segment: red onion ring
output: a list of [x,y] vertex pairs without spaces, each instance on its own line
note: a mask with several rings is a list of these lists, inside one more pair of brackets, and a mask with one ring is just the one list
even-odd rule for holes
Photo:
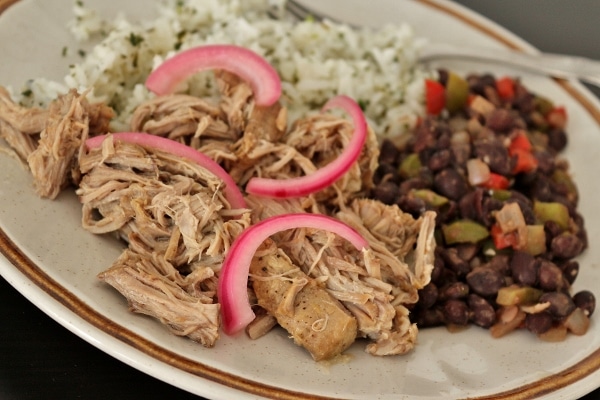
[[242,47],[231,45],[207,45],[192,48],[181,52],[166,60],[153,71],[148,77],[145,84],[148,89],[158,95],[172,94],[176,89],[177,85],[198,71],[210,69],[219,69],[226,70],[238,76],[250,85],[254,94],[255,104],[263,106],[273,105],[279,98],[281,94],[281,83],[277,71],[263,58],[251,50]]

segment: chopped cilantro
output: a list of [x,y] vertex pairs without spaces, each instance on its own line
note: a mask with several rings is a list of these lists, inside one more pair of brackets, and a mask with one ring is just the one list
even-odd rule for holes
[[65,57],[67,55],[68,51],[67,45],[66,47],[65,45],[62,49],[62,56]]
[[85,50],[80,49],[79,51],[78,49],[78,52],[79,56],[84,57],[85,57],[86,53]]
[[22,96],[26,97],[30,97],[33,93],[31,89],[27,89],[22,92],[21,93]]
[[142,43],[144,39],[141,35],[137,35],[132,32],[131,33],[129,37],[129,40],[132,46],[137,46],[141,43]]

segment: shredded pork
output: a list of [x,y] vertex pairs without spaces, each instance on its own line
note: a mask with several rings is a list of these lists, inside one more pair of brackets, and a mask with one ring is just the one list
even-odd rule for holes
[[[375,355],[405,354],[415,346],[418,329],[408,318],[408,307],[418,300],[418,290],[428,284],[433,266],[433,234],[435,214],[427,212],[417,220],[397,207],[363,199],[371,187],[380,148],[372,130],[357,163],[331,187],[306,197],[284,201],[247,196],[248,210],[233,210],[223,194],[223,181],[193,162],[156,150],[107,138],[99,148],[86,151],[83,144],[87,137],[107,132],[111,113],[105,105],[90,105],[83,94],[72,91],[53,102],[48,110],[25,109],[11,102],[6,93],[0,90],[0,133],[22,158],[28,160],[40,196],[53,198],[66,186],[73,182],[82,205],[82,225],[95,234],[115,234],[127,244],[121,256],[105,271],[97,275],[124,296],[132,311],[153,316],[174,332],[211,348],[219,337],[220,311],[216,290],[220,268],[231,243],[250,224],[274,215],[294,212],[328,214],[350,225],[368,240],[370,248],[359,252],[342,239],[322,230],[297,229],[276,234],[254,258],[251,268],[249,295],[257,301],[257,320],[247,329],[252,338],[262,336],[277,323],[288,331],[294,342],[306,348],[315,360],[329,359],[343,352],[358,338],[368,339],[366,351]],[[352,124],[343,116],[331,112],[310,114],[288,125],[287,110],[278,103],[266,108],[255,106],[249,86],[229,73],[218,71],[215,75],[220,98],[198,98],[180,94],[157,97],[141,105],[133,114],[130,129],[167,137],[198,149],[223,165],[242,188],[254,176],[282,179],[310,174],[335,159],[345,149],[353,132]],[[30,113],[31,123],[24,125],[19,120]]]
[[[396,206],[388,206],[376,201],[356,199],[351,206],[338,213],[337,217],[352,226],[368,240],[370,248],[361,254],[339,238],[319,230],[299,229],[278,234],[275,240],[278,246],[311,278],[323,283],[331,295],[345,306],[356,319],[358,324],[358,336],[371,339],[372,343],[367,345],[366,351],[375,355],[405,354],[415,346],[418,329],[409,319],[406,306],[418,302],[418,290],[429,282],[433,266],[435,213],[427,213],[417,220],[409,214],[404,213]],[[248,201],[256,219],[260,220],[287,212],[305,212],[313,207],[305,201],[295,200],[284,201],[258,198],[249,196]]]
[[107,132],[109,122],[113,115],[112,110],[102,104],[91,105],[84,96],[73,90],[53,101],[47,110],[35,108],[25,108],[13,103],[5,89],[0,87],[0,136],[8,142],[22,159],[26,160],[33,176],[36,192],[42,197],[53,199],[67,186],[79,181],[78,159],[83,151],[84,142],[90,134],[99,134]]
[[135,311],[155,316],[173,330],[207,346],[213,346],[218,337],[219,321],[219,305],[215,302],[217,278],[224,256],[234,239],[250,223],[246,210],[233,210],[223,195],[222,182],[208,171],[194,163],[161,151],[123,142],[113,141],[112,137],[103,141],[102,147],[88,152],[81,159],[80,167],[84,176],[76,192],[83,205],[83,227],[94,233],[117,232],[129,245],[123,256],[107,271],[98,276],[116,288],[127,300]]

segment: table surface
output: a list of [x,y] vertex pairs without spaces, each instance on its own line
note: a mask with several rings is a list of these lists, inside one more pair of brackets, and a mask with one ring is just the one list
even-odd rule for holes
[[[107,355],[68,331],[39,310],[9,285],[4,279],[0,278],[0,399],[6,400],[41,399],[126,399],[131,400],[153,398],[189,399],[199,398],[146,375]],[[600,2],[593,0],[580,0],[574,3],[561,0],[458,0],[456,1],[497,22],[543,51],[562,53],[568,53],[600,59],[600,47],[596,44],[600,35],[600,26],[597,22],[597,17],[600,13]],[[583,398],[587,400],[600,398],[600,389]],[[600,96],[600,91],[594,88],[594,93]]]

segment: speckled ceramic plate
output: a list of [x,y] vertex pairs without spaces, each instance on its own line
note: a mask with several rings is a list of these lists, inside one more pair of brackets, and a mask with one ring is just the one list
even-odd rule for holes
[[[112,240],[88,234],[80,226],[80,206],[72,193],[63,193],[57,201],[41,200],[33,193],[30,175],[13,159],[0,154],[0,248],[5,256],[0,262],[0,271],[4,278],[41,309],[68,329],[109,354],[142,371],[188,391],[210,398],[243,399],[262,397],[287,399],[330,398],[367,399],[532,398],[544,395],[551,399],[576,398],[598,387],[600,380],[600,327],[594,317],[589,334],[582,337],[572,336],[562,343],[545,343],[524,332],[514,333],[500,340],[493,340],[487,331],[475,328],[451,334],[444,328],[422,331],[415,351],[403,357],[376,358],[366,355],[360,345],[351,348],[351,362],[329,365],[317,364],[301,349],[291,344],[285,334],[274,332],[259,340],[223,337],[213,349],[206,349],[188,340],[173,336],[154,320],[128,312],[124,299],[94,277],[120,253],[121,246]],[[71,15],[72,0],[0,0],[0,77],[0,84],[18,86],[28,78],[42,76],[58,79],[64,75],[70,61],[60,55],[62,47],[72,42],[64,26]],[[523,41],[481,17],[446,1],[348,0],[312,0],[305,3],[349,22],[376,25],[384,21],[407,21],[423,36],[439,41],[496,47],[511,47],[532,51]],[[593,166],[600,157],[600,103],[577,83],[556,82],[546,78],[519,73],[528,87],[565,105],[569,110],[571,139],[567,154],[581,192],[580,209],[586,219],[590,238],[599,237],[600,215],[594,208],[600,184]],[[582,268],[575,290],[600,288],[599,249],[593,242],[592,247],[580,259]],[[136,15],[153,13],[145,0],[86,0],[86,4],[109,16],[118,10]],[[498,73],[517,73],[485,65],[452,62],[449,67],[462,72],[487,70]]]

